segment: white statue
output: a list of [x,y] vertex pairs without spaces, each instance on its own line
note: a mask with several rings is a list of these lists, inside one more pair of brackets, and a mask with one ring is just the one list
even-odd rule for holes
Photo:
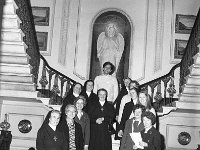
[[104,67],[102,67],[105,62],[111,62],[115,67],[115,73],[113,74],[116,74],[119,64],[124,48],[124,40],[123,36],[119,33],[118,34],[118,30],[115,24],[111,23],[109,23],[106,27],[106,32],[104,32],[100,33],[100,34],[97,41],[97,58],[98,56],[100,63],[102,69]]

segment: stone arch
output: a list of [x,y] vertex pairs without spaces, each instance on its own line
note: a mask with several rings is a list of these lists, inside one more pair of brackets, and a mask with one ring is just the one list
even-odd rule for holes
[[122,11],[117,9],[106,9],[97,14],[92,23],[91,43],[91,50],[90,69],[89,79],[94,79],[96,76],[101,74],[101,69],[99,61],[97,57],[97,39],[100,33],[104,31],[105,25],[109,22],[113,22],[118,25],[118,29],[124,38],[125,44],[124,49],[119,65],[118,70],[116,70],[116,76],[119,82],[121,83],[123,80],[123,78],[128,76],[129,74],[129,65],[131,61],[130,59],[129,61],[131,51],[132,43],[131,41],[134,29],[133,30],[133,25],[128,15]]

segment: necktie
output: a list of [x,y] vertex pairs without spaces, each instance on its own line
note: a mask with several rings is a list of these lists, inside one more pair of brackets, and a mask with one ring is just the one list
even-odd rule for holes
[[138,127],[139,121],[135,121],[134,123],[134,127]]

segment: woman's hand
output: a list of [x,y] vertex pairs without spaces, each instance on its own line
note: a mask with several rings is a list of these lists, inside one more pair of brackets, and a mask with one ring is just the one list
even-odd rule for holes
[[118,136],[121,137],[123,136],[123,131],[121,129],[118,133]]
[[137,146],[135,145],[133,145],[133,149],[136,150],[137,148]]
[[96,121],[97,124],[101,124],[104,120],[104,117],[100,117],[102,118],[98,118]]
[[144,147],[148,147],[148,144],[145,142],[141,141],[140,143],[139,141],[139,145]]

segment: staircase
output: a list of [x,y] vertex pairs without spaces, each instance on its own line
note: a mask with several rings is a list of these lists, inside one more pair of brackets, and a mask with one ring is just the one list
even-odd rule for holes
[[168,114],[163,116],[159,118],[159,124],[160,128],[159,129],[161,133],[164,137],[163,138],[165,145],[165,150],[180,150],[184,149],[191,150],[196,150],[200,142],[200,52],[199,54],[200,42],[199,38],[200,32],[200,13],[199,11],[193,28],[183,57],[181,63],[180,73],[182,77],[180,79],[180,83],[181,87],[180,89],[181,93],[179,95],[179,99],[176,103],[176,107],[177,109]]
[[1,35],[2,35],[1,41],[0,54],[0,119],[1,123],[4,119],[6,113],[8,117],[8,121],[11,125],[10,130],[13,136],[11,145],[10,150],[26,150],[31,146],[29,145],[35,146],[35,143],[37,131],[41,125],[47,113],[50,109],[44,105],[41,101],[37,99],[38,92],[36,90],[36,83],[34,83],[34,76],[32,73],[33,68],[30,64],[30,57],[27,53],[27,45],[23,42],[24,34],[20,28],[20,20],[16,13],[16,11],[18,8],[16,4],[13,0],[6,0],[2,18],[3,18],[2,23]]
[[[0,51],[0,118],[3,122],[5,114],[8,114],[8,121],[11,125],[10,130],[12,131],[13,139],[11,145],[11,150],[26,150],[31,147],[35,147],[35,143],[37,131],[41,125],[47,113],[50,109],[49,107],[59,110],[60,105],[60,101],[57,101],[57,97],[62,99],[66,94],[71,86],[75,81],[58,72],[49,66],[45,59],[41,56],[32,56],[33,53],[37,54],[37,43],[34,32],[29,32],[32,27],[29,27],[31,20],[26,20],[26,17],[30,19],[30,15],[25,17],[25,21],[18,16],[15,10],[19,9],[19,14],[22,11],[27,12],[27,0],[6,0],[3,14],[2,35]],[[199,51],[200,45],[198,45],[198,51],[193,57],[193,62],[189,69],[189,74],[180,79],[181,88],[181,92],[179,96],[179,101],[174,102],[177,107],[172,107],[171,103],[173,99],[174,86],[173,81],[175,76],[173,71],[181,65],[181,69],[184,73],[180,75],[187,73],[182,65],[185,61],[186,53],[181,63],[174,66],[168,74],[142,85],[141,87],[149,92],[159,106],[158,109],[163,108],[164,113],[160,114],[159,121],[159,130],[164,137],[165,149],[168,150],[177,150],[184,149],[193,150],[197,148],[197,144],[200,144],[200,63],[200,55]],[[189,133],[190,140],[188,144],[181,144],[178,139],[183,135],[187,137]],[[113,141],[113,149],[118,149],[119,145],[119,141]],[[166,91],[171,91],[169,101],[167,102]],[[45,97],[44,93],[45,93],[46,88],[49,94],[53,97]],[[18,1],[24,10],[20,10],[16,4]],[[158,87],[162,85],[164,93],[163,94],[158,89]],[[39,79],[37,69],[39,70],[41,77]],[[42,60],[40,67],[38,66],[39,60]],[[21,124],[25,127],[19,130]],[[197,33],[200,34],[199,30],[195,33]],[[195,40],[199,41],[195,36]],[[161,100],[165,101],[161,104]],[[195,23],[199,26],[200,23]],[[60,90],[58,85],[61,85]],[[40,92],[38,92],[39,88],[40,87]],[[156,92],[153,91],[157,88]],[[195,41],[193,39],[189,41]]]
[[[184,90],[183,91],[180,95],[179,97],[179,101],[176,102],[176,107],[178,108],[187,109],[191,109],[200,110],[200,53],[198,53],[193,57],[194,59],[194,63],[191,67],[190,65],[190,73],[187,77],[186,75],[186,83],[183,87]],[[198,48],[200,48],[200,44],[199,43]]]

